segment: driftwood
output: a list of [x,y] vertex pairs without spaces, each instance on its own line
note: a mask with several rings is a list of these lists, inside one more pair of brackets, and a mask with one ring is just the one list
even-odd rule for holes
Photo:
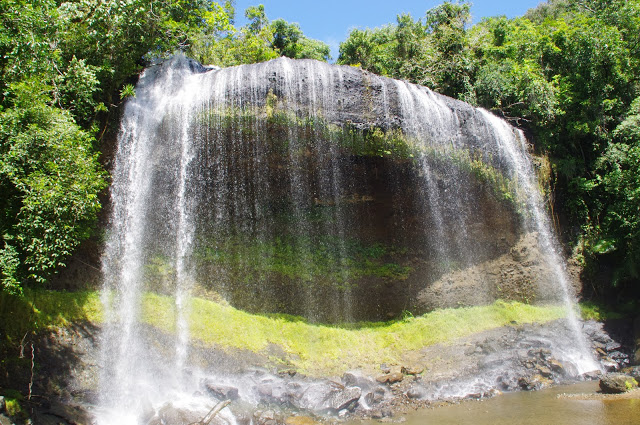
[[231,400],[223,400],[214,406],[204,418],[197,422],[194,422],[188,425],[208,425],[215,416],[224,408],[231,403]]

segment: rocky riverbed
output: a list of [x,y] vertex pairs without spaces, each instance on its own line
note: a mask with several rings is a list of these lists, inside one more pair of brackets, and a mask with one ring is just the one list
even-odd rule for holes
[[[340,376],[314,377],[303,376],[283,362],[276,349],[264,356],[249,352],[231,352],[193,347],[195,361],[190,372],[190,394],[177,395],[175,400],[151,401],[141,408],[140,424],[184,424],[198,422],[216,405],[225,400],[232,401],[218,419],[223,423],[226,415],[240,424],[271,425],[308,425],[309,421],[329,422],[371,418],[392,422],[413,409],[464,400],[489,398],[504,392],[535,390],[578,380],[593,380],[601,378],[598,371],[580,375],[574,364],[563,357],[563,347],[550,343],[559,340],[556,336],[571,332],[563,319],[542,325],[536,324],[512,325],[480,333],[448,343],[425,347],[420,351],[407,353],[402,364],[381,364],[375,374],[354,370]],[[68,424],[93,423],[96,412],[99,365],[97,334],[100,329],[92,325],[77,325],[42,336],[35,354],[39,367],[33,381],[33,398],[22,403],[32,411],[33,424]],[[614,339],[606,332],[602,323],[591,321],[582,323],[594,354],[598,357],[603,371],[617,372],[629,366],[630,347]],[[637,378],[638,368],[625,370]],[[160,366],[162,354],[160,346],[157,357]],[[6,414],[0,420],[9,423]]]

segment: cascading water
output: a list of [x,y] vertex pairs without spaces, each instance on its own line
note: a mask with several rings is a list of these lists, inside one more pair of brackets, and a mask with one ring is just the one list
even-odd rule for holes
[[[103,339],[99,423],[139,423],[147,405],[155,408],[169,398],[190,400],[199,375],[189,360],[189,300],[193,293],[216,294],[235,306],[252,312],[297,314],[317,323],[388,319],[402,313],[462,302],[447,289],[456,273],[488,263],[509,251],[523,235],[535,234],[542,263],[548,264],[548,273],[527,284],[538,300],[572,303],[573,297],[543,205],[523,136],[493,115],[414,85],[377,76],[353,68],[283,58],[261,64],[211,70],[181,56],[146,70],[125,110],[113,172],[111,225],[103,263],[105,286],[103,294],[107,317]],[[558,342],[564,358],[573,362],[580,371],[595,369],[574,315],[570,314],[575,341]],[[172,298],[175,336],[155,333],[144,316],[159,313],[151,307],[160,295]],[[498,298],[499,279],[491,272],[478,274],[477,302]]]

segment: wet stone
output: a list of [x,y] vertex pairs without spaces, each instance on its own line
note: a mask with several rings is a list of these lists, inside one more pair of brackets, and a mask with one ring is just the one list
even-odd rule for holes
[[424,367],[415,365],[413,366],[403,366],[400,372],[406,375],[419,375],[424,371]]
[[549,366],[553,372],[560,374],[564,374],[565,370],[565,369],[562,363],[555,359],[552,358],[548,360],[548,362]]
[[540,375],[546,378],[550,378],[553,375],[552,370],[545,366],[538,366],[537,369]]
[[371,412],[371,418],[374,419],[380,419],[384,417],[383,414],[382,410],[378,409],[376,409]]
[[215,397],[220,400],[235,400],[239,398],[238,388],[223,385],[219,385],[209,381],[207,381],[203,384],[208,392]]
[[602,375],[602,372],[598,370],[596,370],[592,371],[586,372],[580,375],[581,378],[585,380],[595,380],[599,379]]
[[150,425],[179,424],[188,424],[200,421],[203,417],[191,411],[174,407],[171,403],[167,403],[160,408],[156,415],[147,423]]
[[538,390],[548,386],[552,383],[552,381],[538,374],[535,375],[522,377],[518,380],[518,384],[521,389],[530,391],[531,390]]
[[606,371],[609,372],[617,371],[619,368],[619,364],[615,361],[612,359],[608,357],[603,357],[600,361],[601,364]]
[[358,387],[349,387],[339,390],[332,393],[327,401],[326,407],[330,409],[330,410],[339,411],[344,409],[351,410],[357,405],[361,395],[363,391]]
[[425,397],[426,396],[426,392],[423,388],[419,387],[411,387],[406,393],[407,397],[411,399],[420,399]]
[[635,378],[637,382],[640,378],[640,366],[635,366],[631,367],[628,367],[622,370],[621,372],[634,378]]
[[605,345],[605,349],[608,353],[609,352],[615,351],[621,348],[621,344],[615,341],[611,341]]
[[399,382],[403,380],[404,376],[403,374],[398,372],[393,372],[395,373],[390,373],[383,375],[380,376],[376,378],[376,381],[380,383],[386,383],[391,384]]
[[602,392],[606,394],[614,394],[623,393],[638,387],[638,383],[632,376],[623,374],[615,373],[611,373],[604,376],[600,379],[599,386]]
[[275,411],[271,410],[267,410],[265,411],[256,411],[254,414],[254,424],[259,425],[276,425],[281,423],[281,418],[277,415]]
[[285,420],[285,424],[288,425],[318,425],[319,423],[312,418],[308,416],[290,416]]
[[357,385],[358,381],[358,377],[354,374],[349,372],[347,372],[343,374],[342,378],[342,382],[343,382],[345,386],[353,386]]
[[365,401],[369,406],[377,404],[384,400],[385,393],[384,389],[380,388],[378,388],[373,391],[368,393],[365,397]]

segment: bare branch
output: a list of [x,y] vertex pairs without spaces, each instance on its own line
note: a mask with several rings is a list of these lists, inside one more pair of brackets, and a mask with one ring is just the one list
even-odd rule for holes
[[198,422],[194,422],[188,425],[208,425],[215,416],[224,408],[231,403],[231,400],[223,400],[213,407],[205,417]]

